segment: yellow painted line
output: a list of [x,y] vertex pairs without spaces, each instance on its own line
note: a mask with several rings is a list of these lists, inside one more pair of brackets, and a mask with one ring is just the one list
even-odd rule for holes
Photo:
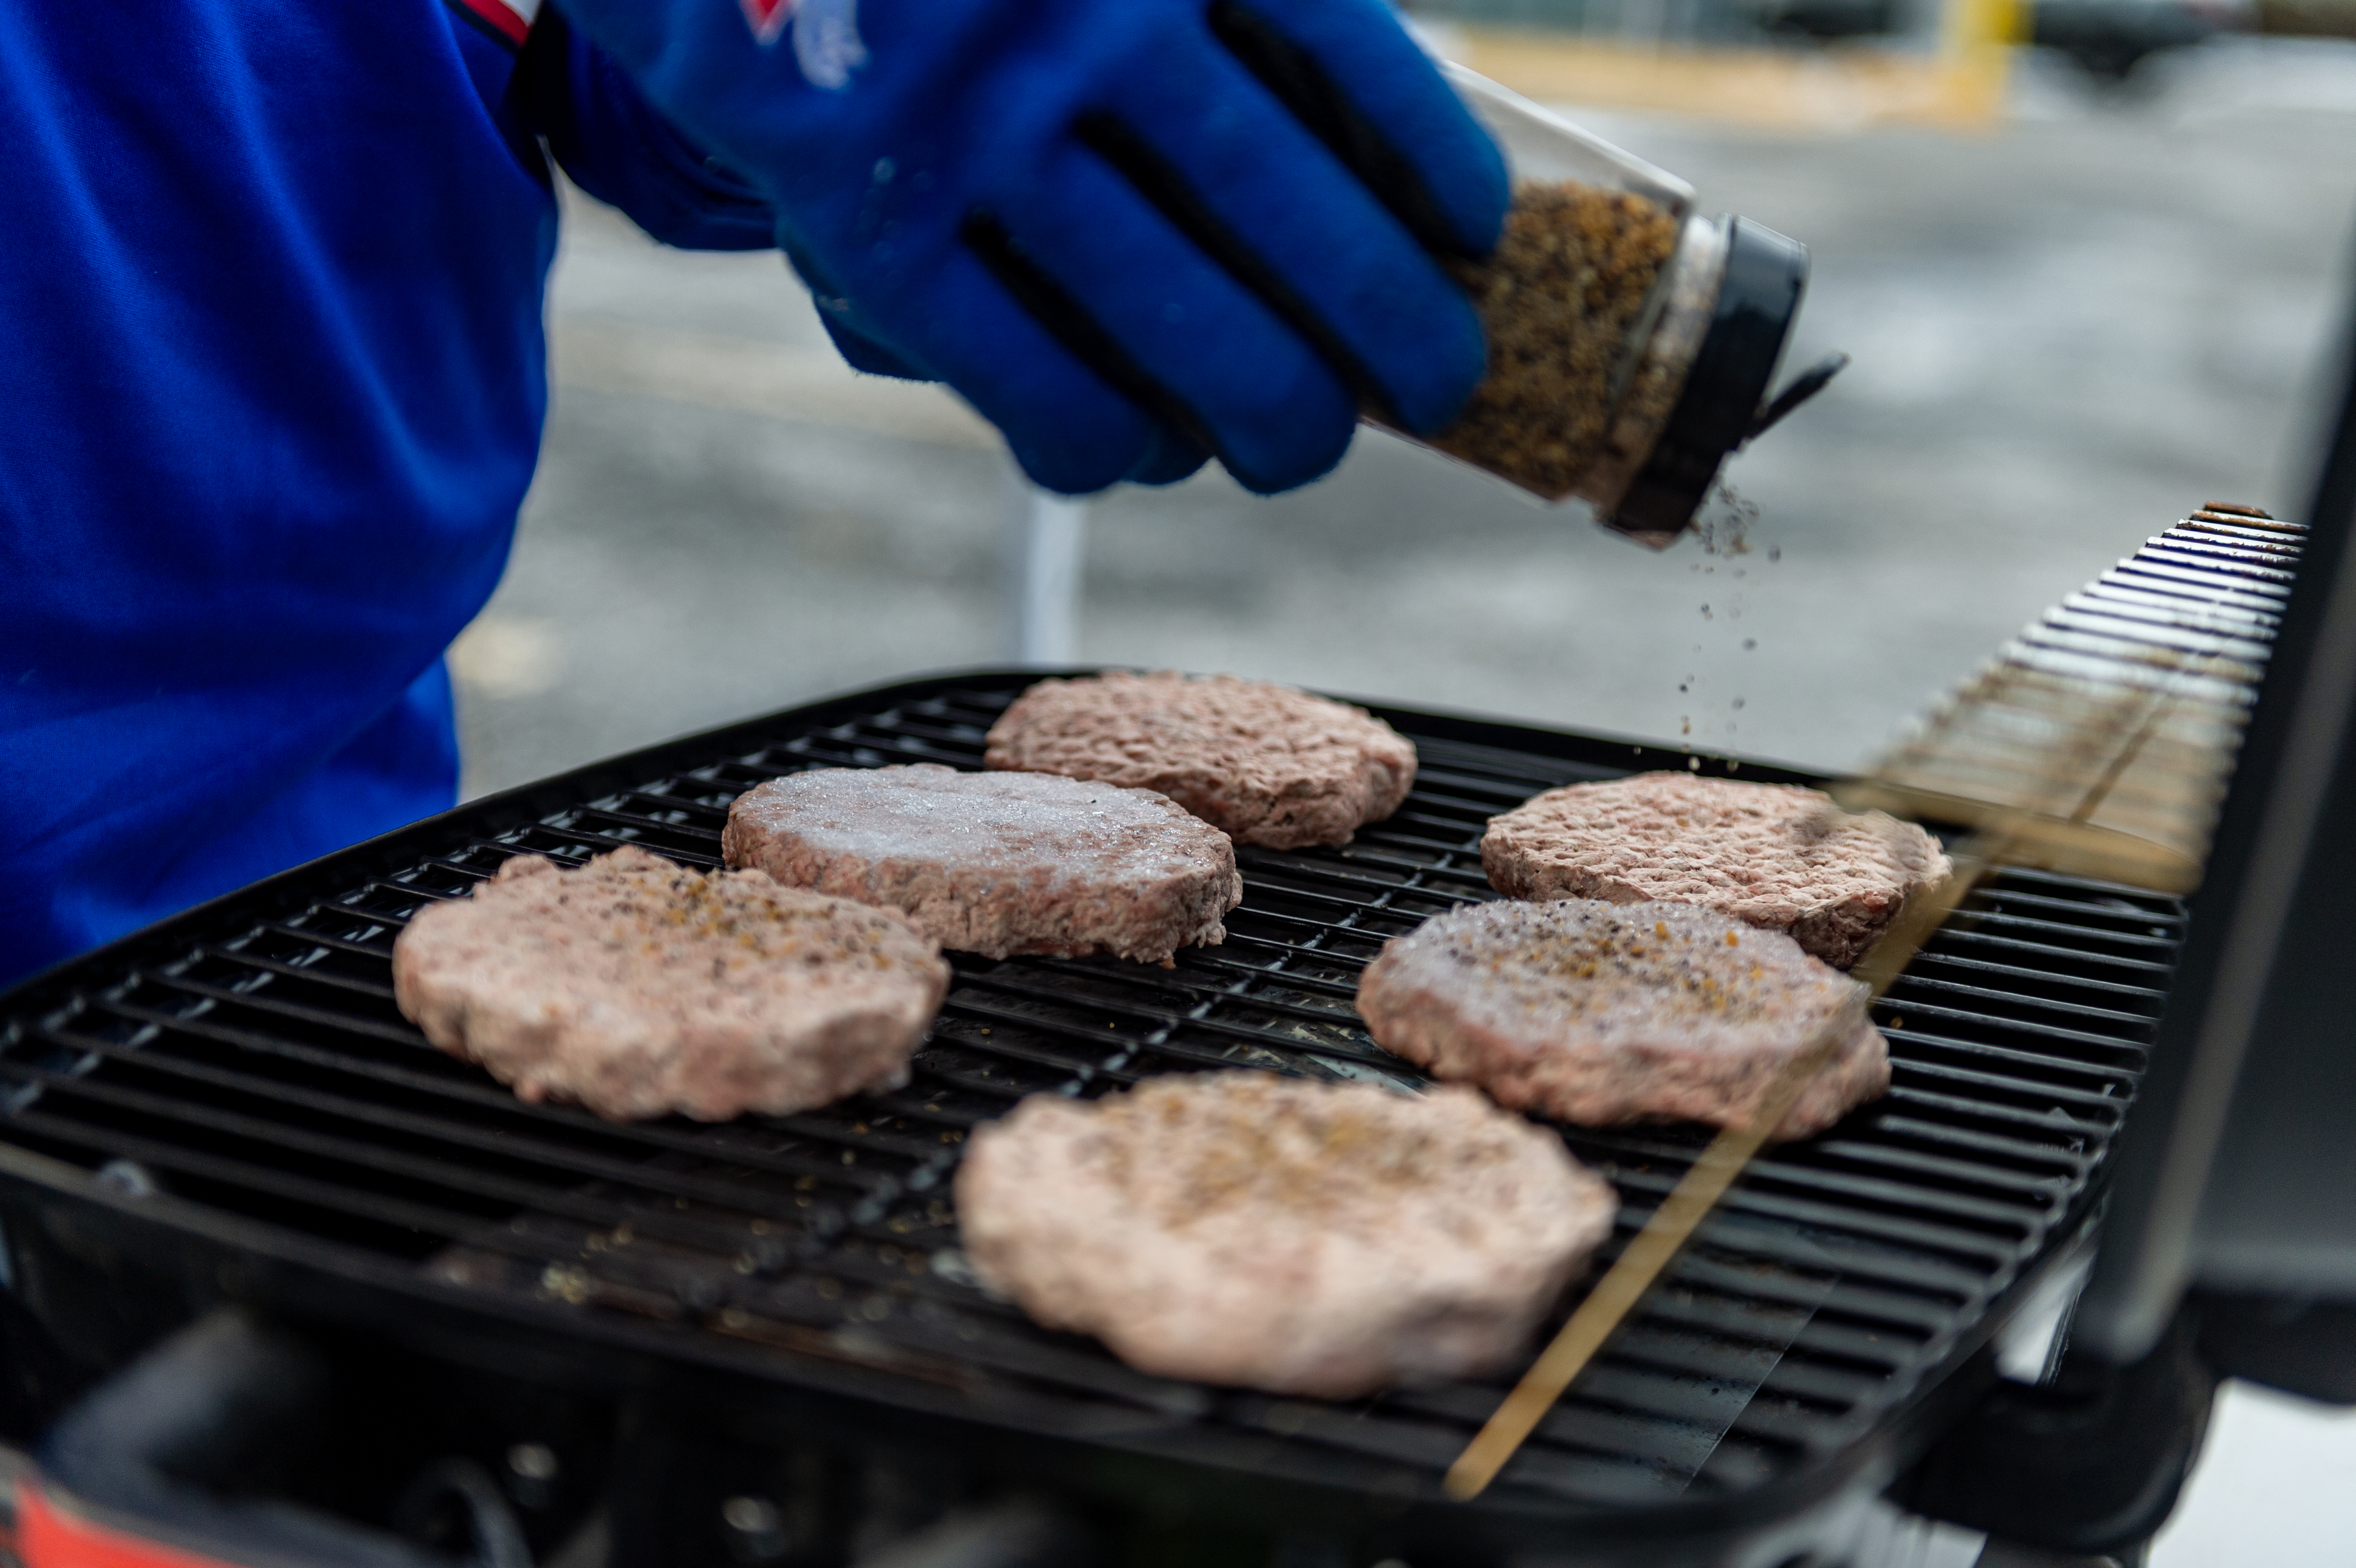
[[1538,101],[1675,112],[1783,129],[1842,130],[1879,123],[1911,123],[1971,130],[1992,126],[2002,118],[2011,50],[1987,34],[2013,25],[2009,0],[1967,0],[1944,48],[1918,54],[1860,46],[1765,50],[1687,48],[1487,27],[1451,28],[1442,38],[1451,58]]
[[852,430],[930,444],[996,451],[1001,443],[994,428],[943,387],[858,374],[831,351],[723,335],[684,332],[606,317],[559,315],[550,325],[551,379],[560,389],[645,398],[831,428]]

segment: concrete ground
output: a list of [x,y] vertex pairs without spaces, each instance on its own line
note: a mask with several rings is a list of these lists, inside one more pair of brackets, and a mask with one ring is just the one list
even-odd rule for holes
[[[2316,372],[2341,296],[2356,180],[2331,83],[2356,98],[2356,64],[2330,50],[2222,50],[2128,103],[2086,106],[2067,80],[2030,82],[2031,117],[1981,137],[1894,130],[1802,137],[1614,116],[1604,131],[1696,183],[1707,206],[1747,213],[1811,244],[1816,269],[1792,361],[1847,348],[1855,368],[1729,472],[1761,513],[1748,556],[1712,555],[1692,539],[1659,557],[1433,456],[1370,432],[1328,481],[1284,498],[1255,500],[1215,474],[1165,491],[1123,490],[1091,507],[1078,654],[1090,660],[1223,670],[1842,768],[1856,766],[2034,613],[2205,498],[2298,507]],[[837,364],[776,258],[665,252],[610,214],[575,201],[551,304],[557,386],[545,459],[506,586],[460,651],[470,791],[490,788],[684,731],[920,668],[1001,658],[1009,651],[1001,562],[1017,493],[986,431],[942,391],[857,379]],[[2269,102],[2276,78],[2300,84],[2289,108]]]
[[[1816,272],[1792,362],[1846,348],[1855,368],[1730,473],[1760,514],[1741,555],[1691,539],[1656,556],[1391,439],[1367,434],[1334,476],[1296,496],[1257,501],[1215,475],[1163,492],[1122,491],[1090,507],[1078,651],[1084,660],[1227,671],[1842,769],[1857,767],[2020,624],[2203,499],[2299,509],[2325,349],[2351,291],[2348,243],[2356,212],[2356,48],[2240,44],[2157,65],[2131,95],[2098,101],[2058,71],[2028,71],[2012,123],[1981,137],[1885,130],[1801,136],[1618,115],[1588,123],[1698,186],[1707,207],[1745,212],[1810,244]],[[461,687],[469,792],[483,792],[696,728],[925,668],[1002,659],[1011,651],[1004,558],[1022,497],[987,431],[943,392],[856,379],[838,365],[776,257],[679,255],[575,198],[550,307],[557,387],[544,460],[504,587],[453,655]],[[2231,1393],[2190,1500],[2154,1559],[2165,1568],[2342,1561],[2355,1525],[2356,1424],[2266,1396]]]

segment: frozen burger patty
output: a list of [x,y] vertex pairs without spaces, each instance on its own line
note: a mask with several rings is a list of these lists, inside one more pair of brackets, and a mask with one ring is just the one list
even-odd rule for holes
[[1806,951],[1839,968],[1857,963],[1908,900],[1946,880],[1953,868],[1935,839],[1922,828],[1879,813],[1843,814],[1824,793],[1801,787],[1657,773],[1552,790],[1490,821],[1481,849],[1483,868],[1496,891],[1522,899],[1659,900],[1702,905],[1763,929],[1787,933]]
[[1242,843],[1277,848],[1348,843],[1357,827],[1395,813],[1413,784],[1417,758],[1412,743],[1362,709],[1271,683],[1163,673],[1043,680],[1016,699],[988,732],[986,763],[992,769],[1044,772],[1158,791]]
[[729,863],[759,868],[780,882],[899,910],[945,947],[1002,958],[1017,953],[1079,956],[1098,952],[1166,964],[1180,947],[1224,941],[1222,915],[1243,897],[1232,845],[1226,836],[1156,793],[1044,773],[963,773],[929,763],[867,769],[820,769],[768,781],[734,802],[723,838]]
[[965,1250],[984,1278],[1044,1326],[1097,1335],[1130,1366],[1156,1375],[1332,1398],[1357,1397],[1399,1381],[1483,1373],[1511,1360],[1563,1287],[1612,1228],[1614,1191],[1569,1156],[1558,1136],[1456,1088],[1410,1095],[1365,1084],[1332,1085],[1235,1071],[1165,1076],[1091,1103],[1038,1094],[976,1133],[955,1185]]
[[1376,1042],[1446,1081],[1475,1083],[1501,1104],[1590,1126],[1676,1118],[1738,1127],[1782,1064],[1829,1029],[1839,1037],[1833,1055],[1777,1130],[1780,1138],[1813,1136],[1889,1087],[1887,1042],[1868,1019],[1869,989],[1804,953],[1790,939],[1688,904],[1569,900],[1541,903],[1498,901],[1457,908],[1390,942],[1363,974],[1356,1004]]
[[396,1003],[438,1049],[478,1062],[528,1102],[568,1099],[615,1120],[680,1112],[701,1120],[726,1120],[748,1110],[782,1115],[905,1081],[908,1061],[945,995],[949,972],[935,944],[897,916],[841,899],[780,886],[757,869],[705,875],[626,846],[569,870],[541,856],[517,856],[466,896],[420,909],[394,944]]

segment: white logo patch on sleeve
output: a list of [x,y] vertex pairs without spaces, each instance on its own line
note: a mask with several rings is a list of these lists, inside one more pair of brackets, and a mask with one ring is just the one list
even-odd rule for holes
[[849,84],[851,72],[867,62],[868,54],[857,29],[856,0],[739,0],[756,40],[765,47],[776,44],[790,27],[795,59],[805,79],[822,91],[838,91]]

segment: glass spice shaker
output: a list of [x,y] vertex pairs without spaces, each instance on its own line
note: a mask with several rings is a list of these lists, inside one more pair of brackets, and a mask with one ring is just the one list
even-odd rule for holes
[[1809,262],[1804,247],[1746,219],[1694,215],[1692,187],[1462,67],[1443,63],[1450,83],[1498,140],[1515,181],[1515,201],[1499,250],[1485,261],[1448,263],[1481,311],[1490,341],[1490,373],[1453,422],[1418,443],[1459,459],[1548,502],[1583,498],[1604,526],[1661,549],[1691,524],[1726,455],[1827,382],[1846,359],[1826,360],[1767,405],[1762,400],[1800,302]]

